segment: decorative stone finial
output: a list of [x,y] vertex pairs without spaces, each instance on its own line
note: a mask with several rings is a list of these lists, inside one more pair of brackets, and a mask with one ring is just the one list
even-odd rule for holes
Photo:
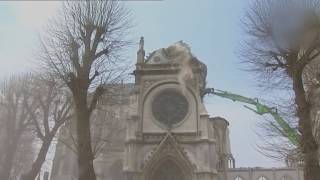
[[139,46],[139,51],[142,50],[144,50],[144,38],[143,35],[140,39]]
[[144,46],[144,38],[143,35],[140,39],[139,45],[139,49],[137,53],[137,64],[145,63],[144,62],[145,55]]

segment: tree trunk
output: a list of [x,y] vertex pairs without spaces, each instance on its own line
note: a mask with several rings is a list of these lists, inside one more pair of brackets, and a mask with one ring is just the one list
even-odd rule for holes
[[5,151],[3,164],[1,165],[3,166],[0,173],[0,179],[7,180],[11,179],[10,178],[11,172],[13,165],[14,160],[16,151],[17,151],[18,143],[18,139],[19,141],[20,136],[16,136],[10,141],[9,142]]
[[75,95],[77,118],[77,131],[78,153],[78,172],[79,180],[96,180],[96,178],[93,165],[93,161],[94,157],[93,155],[91,142],[90,121],[90,113],[87,106],[87,97],[86,93],[82,92],[83,93],[79,92]]
[[51,134],[44,140],[42,145],[37,157],[35,161],[33,162],[32,167],[30,171],[23,175],[22,174],[21,180],[35,180],[40,171],[41,168],[46,158],[47,153],[49,149],[51,142],[53,138],[53,135]]
[[295,72],[293,76],[293,88],[295,95],[295,102],[297,106],[297,115],[299,119],[299,130],[301,134],[301,138],[300,143],[304,157],[304,180],[320,180],[320,169],[318,155],[317,157],[319,147],[318,146],[312,133],[311,116],[311,105],[307,102],[304,88],[302,78],[302,69],[301,71]]

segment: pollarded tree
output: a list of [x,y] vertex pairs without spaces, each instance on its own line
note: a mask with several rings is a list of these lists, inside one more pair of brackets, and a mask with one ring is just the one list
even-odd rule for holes
[[[265,119],[265,121],[261,122],[260,125],[262,131],[259,131],[258,135],[263,139],[258,146],[259,151],[264,155],[270,158],[284,162],[284,161],[290,166],[303,166],[303,155],[301,152],[301,148],[288,140],[281,130],[281,129],[273,119]],[[311,125],[313,130],[313,134],[318,144],[320,144],[320,75],[320,58],[317,58],[307,65],[304,70],[303,77],[304,86],[306,91],[306,95],[307,99],[310,104],[311,108]],[[294,100],[290,95],[289,99],[285,100],[278,99],[272,106],[277,107],[277,110],[281,115],[287,123],[289,123],[292,128],[297,129],[298,127],[298,123],[297,118],[295,114],[295,105]],[[319,156],[320,154],[320,148],[319,150]]]
[[[128,12],[121,2],[117,1],[69,1],[63,3],[60,13],[55,20],[49,27],[48,31],[48,35],[43,38],[41,58],[51,74],[63,80],[71,91],[73,96],[73,100],[75,104],[77,145],[79,172],[79,180],[95,180],[96,178],[93,167],[93,155],[91,142],[90,121],[90,117],[97,104],[98,99],[103,94],[104,89],[102,84],[115,82],[128,66],[121,59],[125,49],[129,43],[127,39],[128,31],[131,27],[130,17]],[[89,94],[93,94],[91,99]]]
[[32,126],[36,134],[36,136],[40,141],[40,148],[36,156],[36,157],[28,171],[21,176],[21,180],[34,180],[39,173],[48,153],[51,144],[59,129],[67,120],[71,119],[72,114],[71,111],[72,106],[70,94],[66,90],[59,81],[53,79],[53,77],[47,76],[44,74],[38,74],[38,76],[33,76],[33,80],[31,86],[31,92],[29,96],[31,97],[37,108],[34,110],[26,103],[26,108],[27,112],[30,117]]
[[254,72],[258,74],[260,79],[266,80],[267,84],[270,86],[283,88],[284,85],[293,91],[296,114],[298,121],[298,128],[301,135],[300,144],[304,159],[304,179],[309,180],[315,180],[320,179],[320,171],[319,160],[317,156],[319,147],[312,133],[311,103],[308,101],[303,76],[306,66],[319,57],[320,37],[320,17],[319,15],[320,5],[319,1],[315,0],[258,0],[253,2],[248,10],[244,20],[244,28],[248,37],[243,45],[242,53],[244,60]]

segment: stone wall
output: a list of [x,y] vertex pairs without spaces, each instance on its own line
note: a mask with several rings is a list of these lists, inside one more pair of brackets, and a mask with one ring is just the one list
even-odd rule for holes
[[225,172],[221,172],[220,175],[220,180],[303,180],[303,172],[301,168],[250,168],[232,168],[234,169],[229,169]]

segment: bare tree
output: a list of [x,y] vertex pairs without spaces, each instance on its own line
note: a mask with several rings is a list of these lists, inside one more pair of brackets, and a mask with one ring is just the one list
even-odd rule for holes
[[39,150],[36,158],[33,162],[30,170],[24,174],[21,178],[23,180],[33,180],[37,177],[44,162],[52,141],[59,129],[65,122],[71,118],[71,102],[70,97],[65,89],[63,89],[60,83],[52,78],[52,77],[39,74],[38,76],[34,76],[32,91],[31,97],[36,104],[37,108],[36,111],[32,110],[27,104],[26,106],[27,112],[31,118],[32,124],[35,130],[37,138],[39,138],[41,142],[41,146]]
[[[94,159],[98,157],[100,153],[106,152],[124,142],[123,141],[125,133],[125,128],[124,119],[126,119],[128,115],[127,111],[131,108],[128,103],[129,95],[127,94],[123,95],[122,93],[126,91],[122,84],[114,84],[110,85],[105,85],[105,92],[98,101],[96,109],[93,112],[91,118],[90,116],[91,125],[90,127],[92,132],[91,141]],[[68,123],[64,128],[64,135],[58,139],[61,143],[69,148],[73,152],[77,153],[77,138],[74,134],[74,124]]]
[[[92,134],[91,141],[93,152],[94,159],[105,159],[105,153],[116,152],[122,151],[124,147],[125,133],[125,121],[129,116],[129,111],[132,110],[130,104],[130,96],[129,94],[132,87],[130,84],[114,84],[110,85],[105,85],[106,92],[99,100],[96,108],[93,112],[90,118],[90,126]],[[63,149],[67,148],[70,153],[75,153],[75,158],[77,155],[77,138],[75,134],[75,124],[69,121],[64,125],[58,140],[58,147],[56,153],[58,154],[64,151]],[[52,177],[54,178],[57,175],[56,170],[60,169],[60,166],[62,166],[61,162],[54,161]],[[101,171],[99,175],[102,180],[105,175],[110,176],[109,174],[105,174]],[[71,159],[66,160],[70,161]],[[69,162],[62,162],[65,163]]]
[[[90,121],[90,117],[97,104],[99,98],[105,90],[101,84],[107,83],[111,83],[117,80],[120,74],[124,71],[123,67],[127,67],[121,58],[124,52],[124,48],[128,45],[127,36],[131,26],[129,14],[121,2],[115,1],[77,1],[75,2],[64,2],[60,14],[51,25],[48,30],[48,35],[42,40],[42,52],[41,57],[43,61],[51,74],[63,80],[71,91],[75,105],[75,109],[77,129],[77,145],[79,172],[78,176],[80,180],[95,180],[96,178],[93,167],[93,155],[91,143]],[[93,95],[91,99],[87,98],[91,92]]]
[[[14,76],[8,79],[4,80],[1,84],[0,100],[1,112],[1,137],[2,135],[1,144],[1,148],[2,149],[1,154],[0,179],[11,179],[18,176],[21,171],[16,169],[22,166],[15,167],[14,161],[23,159],[17,159],[17,154],[22,153],[21,150],[26,150],[23,158],[30,157],[30,154],[27,154],[27,152],[32,153],[32,142],[33,138],[29,131],[31,126],[31,117],[28,115],[26,107],[29,105],[30,111],[35,111],[36,107],[35,104],[30,97],[30,89],[31,75],[24,75],[20,76]],[[27,142],[30,145],[26,145]]]
[[[303,154],[300,147],[295,145],[287,139],[273,118],[268,118],[268,117],[259,124],[259,130],[256,134],[263,140],[258,143],[258,151],[264,155],[268,157],[282,162],[286,162],[288,166],[303,166]],[[320,114],[320,90],[319,85],[320,79],[319,75],[320,71],[320,59],[318,58],[307,65],[303,73],[303,80],[306,91],[307,99],[310,104],[311,108],[311,115],[313,131],[313,134],[318,144],[320,144],[320,124],[319,122],[320,118],[318,114]],[[277,102],[269,102],[272,106],[277,108],[278,113],[280,113],[284,120],[294,129],[298,129],[298,120],[295,113],[295,103],[290,92],[289,100],[288,98],[282,99],[277,98]],[[320,154],[320,148],[319,150],[319,156]]]
[[[282,162],[286,162],[288,166],[299,165],[296,163],[301,161],[301,151],[300,147],[292,143],[286,136],[281,129],[281,128],[275,120],[275,119],[268,117],[264,117],[263,121],[259,122],[259,130],[255,133],[262,139],[257,145],[257,150],[262,154],[269,158]],[[273,107],[277,107],[277,111],[285,121],[289,124],[292,129],[298,129],[297,121],[296,117],[291,110],[296,106],[290,102],[286,101],[281,101],[276,104],[272,104]],[[281,106],[277,105],[281,103]],[[285,107],[284,104],[288,104]],[[287,161],[290,160],[290,162]]]
[[243,45],[242,53],[244,60],[255,73],[259,75],[260,80],[267,80],[268,85],[274,87],[290,88],[293,92],[294,100],[296,108],[296,115],[298,119],[298,127],[301,134],[300,144],[304,159],[304,179],[311,180],[320,179],[320,171],[319,160],[317,156],[319,147],[312,133],[311,105],[307,98],[305,87],[305,83],[303,80],[303,74],[306,66],[314,60],[319,57],[320,34],[319,3],[317,0],[261,0],[252,2],[244,20],[244,27],[248,37]]

